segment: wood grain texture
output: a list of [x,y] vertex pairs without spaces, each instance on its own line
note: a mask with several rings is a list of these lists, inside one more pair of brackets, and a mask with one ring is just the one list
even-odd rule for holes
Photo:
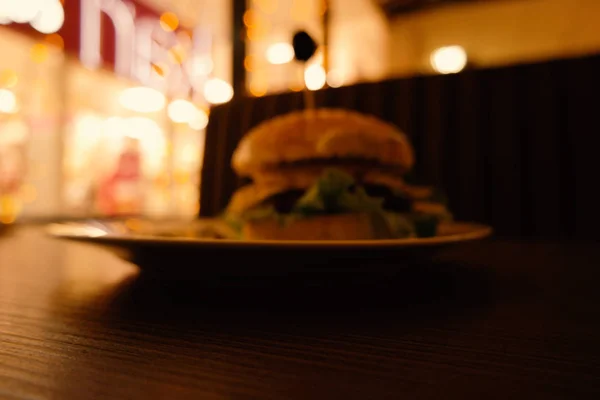
[[320,281],[269,277],[233,283],[152,279],[100,249],[55,241],[42,236],[38,230],[26,229],[0,242],[0,399],[308,399],[363,399],[408,398],[415,399],[598,398],[600,394],[600,294],[597,288],[600,258],[594,243],[524,242],[489,241],[447,251],[431,263],[398,269],[386,276],[322,276]]

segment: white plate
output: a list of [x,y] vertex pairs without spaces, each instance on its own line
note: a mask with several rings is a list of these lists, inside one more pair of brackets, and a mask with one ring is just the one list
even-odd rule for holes
[[375,240],[335,241],[299,241],[281,240],[283,241],[217,239],[197,237],[196,233],[219,223],[209,219],[190,221],[163,222],[135,219],[119,221],[92,220],[85,222],[52,224],[47,227],[47,232],[54,237],[75,241],[126,248],[153,247],[194,247],[199,249],[218,248],[227,250],[243,248],[300,249],[392,249],[423,247],[435,247],[478,240],[491,235],[493,229],[486,225],[464,222],[455,222],[443,224],[439,227],[437,236],[428,238],[414,238]]
[[146,274],[155,274],[161,279],[182,279],[232,276],[236,278],[279,275],[291,279],[298,274],[334,275],[337,280],[341,272],[366,271],[371,274],[407,266],[429,259],[441,248],[475,241],[489,236],[493,230],[488,226],[472,223],[452,223],[441,226],[436,237],[361,241],[252,241],[198,238],[195,233],[216,225],[214,220],[200,220],[180,222],[158,222],[131,219],[122,221],[111,221],[93,220],[82,223],[53,224],[47,227],[47,233],[56,238],[103,246],[121,258],[141,267]]

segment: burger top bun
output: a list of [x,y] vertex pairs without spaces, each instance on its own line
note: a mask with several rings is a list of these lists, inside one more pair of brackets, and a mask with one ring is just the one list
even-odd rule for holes
[[374,117],[342,109],[311,109],[287,114],[265,121],[252,129],[241,139],[232,157],[232,166],[238,176],[253,176],[260,172],[276,169],[290,164],[306,162],[334,162],[338,160],[369,161],[400,173],[408,171],[414,165],[414,153],[408,137],[399,129]]

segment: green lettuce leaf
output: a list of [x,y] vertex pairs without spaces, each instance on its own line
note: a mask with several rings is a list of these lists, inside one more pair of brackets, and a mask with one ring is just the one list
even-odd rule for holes
[[326,212],[335,212],[337,207],[338,199],[344,193],[355,183],[353,177],[337,169],[329,169],[324,171],[320,178],[313,184],[297,202],[294,207],[294,211],[308,214]]
[[389,230],[389,234],[391,238],[403,238],[412,237],[418,235],[413,222],[410,217],[406,214],[394,213],[390,212],[386,212],[381,215],[383,215],[387,226]]
[[[243,221],[265,219],[275,219],[284,225],[296,219],[328,214],[357,213],[367,213],[371,218],[372,223],[378,237],[385,238],[428,237],[435,235],[439,223],[448,217],[444,215],[425,213],[393,213],[383,209],[383,199],[369,196],[363,187],[357,186],[353,177],[341,170],[335,168],[331,168],[324,171],[321,177],[311,186],[297,202],[289,214],[279,214],[272,205],[250,210],[240,216],[226,216],[228,224],[241,234]],[[429,201],[445,204],[447,199],[437,190]]]
[[308,189],[302,198],[300,198],[294,207],[293,211],[307,216],[316,214],[329,213],[360,212],[374,212],[381,211],[383,200],[368,196],[363,187],[355,187],[355,182],[352,176],[338,169],[331,168],[326,170],[313,186]]

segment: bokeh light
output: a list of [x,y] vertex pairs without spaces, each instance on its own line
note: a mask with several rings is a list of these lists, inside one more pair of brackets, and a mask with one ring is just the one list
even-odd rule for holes
[[35,29],[41,33],[49,34],[59,31],[63,25],[65,16],[62,2],[58,0],[0,0],[0,24],[4,25],[12,23],[28,23]]
[[184,99],[176,99],[171,102],[168,107],[167,110],[168,115],[171,120],[176,123],[186,123],[190,121],[195,117],[199,110],[191,102]]
[[314,64],[306,67],[304,74],[304,78],[306,87],[310,90],[316,90],[320,89],[325,85],[326,81],[326,74],[324,68],[318,64]]
[[249,91],[252,96],[256,97],[260,97],[264,96],[267,92],[268,88],[268,84],[265,81],[261,80],[256,80],[252,82],[251,82],[249,86]]
[[214,67],[214,63],[210,55],[197,55],[193,57],[191,64],[192,64],[191,70],[192,69],[191,75],[195,77],[201,76],[205,76],[211,73]]
[[166,101],[165,97],[162,93],[155,89],[147,87],[135,87],[126,89],[122,92],[119,98],[119,102],[123,107],[132,111],[144,113],[155,112],[162,110],[164,108]]
[[42,33],[49,34],[59,31],[63,27],[65,16],[62,4],[56,0],[42,0],[42,5],[34,18],[30,23],[33,28]]
[[344,84],[345,80],[342,72],[338,70],[332,70],[327,73],[327,84],[331,87],[335,88],[340,87]]
[[249,28],[254,26],[257,20],[257,12],[251,9],[245,12],[243,16],[243,21],[246,27],[250,27]]
[[454,45],[456,46],[449,46],[436,49],[432,52],[430,60],[432,68],[438,73],[445,74],[457,73],[463,70],[467,63],[467,55],[465,50],[460,46]]
[[2,71],[0,71],[0,87],[5,88],[12,88],[18,84],[18,76],[16,72],[16,71],[10,69],[6,69]]
[[177,16],[173,13],[171,12],[164,12],[160,17],[160,25],[162,29],[168,32],[172,32],[176,30],[179,26],[179,20]]
[[64,39],[59,34],[55,33],[49,35],[45,38],[45,42],[51,45],[60,49],[64,49]]
[[216,78],[212,78],[205,83],[203,94],[204,93],[205,100],[212,104],[220,104],[225,103],[231,100],[234,94],[233,89],[230,84],[220,79]]
[[294,59],[294,49],[291,44],[283,42],[281,43],[276,43],[269,46],[266,53],[267,60],[272,64],[286,64]]
[[255,68],[256,60],[255,56],[251,55],[249,55],[245,57],[244,62],[244,68],[248,71],[253,71]]
[[11,114],[17,112],[18,108],[17,101],[15,94],[11,91],[6,89],[0,89],[0,113],[6,113]]
[[208,115],[204,110],[198,109],[197,108],[196,112],[193,117],[188,122],[189,127],[192,129],[199,131],[204,129],[208,125],[209,119]]
[[47,60],[49,55],[49,51],[48,46],[42,43],[37,43],[32,46],[30,54],[31,56],[32,61],[39,64],[43,63]]

